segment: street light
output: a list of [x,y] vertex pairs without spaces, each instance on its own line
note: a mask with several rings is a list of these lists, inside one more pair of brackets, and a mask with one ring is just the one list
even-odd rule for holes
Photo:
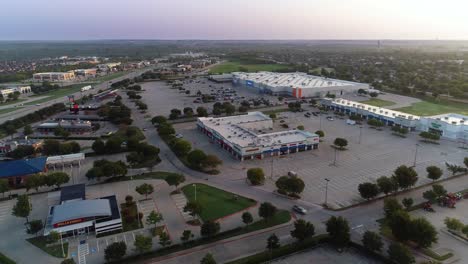
[[325,178],[326,183],[325,196],[325,206],[327,206],[328,194],[328,184],[330,180],[327,178]]
[[414,144],[416,145],[415,154],[414,158],[413,167],[416,167],[416,165],[418,150],[419,144]]
[[329,165],[331,166],[336,166],[337,156],[337,147],[336,146],[332,147],[334,148],[334,160],[332,164]]
[[194,186],[195,194],[194,192],[195,202],[197,199],[197,191],[196,184],[192,184],[193,188]]
[[360,129],[359,136],[359,144],[361,144],[362,132],[362,128],[364,127],[360,126],[359,129]]

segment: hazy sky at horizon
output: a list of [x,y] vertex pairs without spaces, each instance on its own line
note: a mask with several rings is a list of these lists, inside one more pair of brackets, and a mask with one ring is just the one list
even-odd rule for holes
[[81,0],[77,1],[59,0],[5,0],[0,9],[0,40],[38,40],[57,39],[61,40],[90,39],[464,39],[468,39],[468,0],[274,0],[108,0]]

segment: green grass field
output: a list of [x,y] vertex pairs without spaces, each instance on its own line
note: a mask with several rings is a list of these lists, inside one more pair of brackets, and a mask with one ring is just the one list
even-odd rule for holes
[[215,66],[214,67],[210,69],[210,73],[213,74],[228,73],[238,71],[242,71],[242,67],[248,70],[248,72],[267,71],[275,71],[284,69],[288,68],[288,66],[279,64],[245,64],[239,61],[228,61]]
[[47,238],[43,236],[37,236],[39,237],[34,237],[27,239],[26,240],[35,246],[39,248],[48,254],[55,257],[60,258],[64,258],[63,253],[67,256],[68,256],[68,242],[63,242],[63,247],[64,251],[62,253],[62,247],[60,243],[59,244],[55,244],[51,246],[47,245]]
[[406,107],[395,109],[396,110],[415,115],[428,116],[449,113],[456,113],[466,115],[468,115],[468,104],[454,102],[446,101],[442,101],[438,102],[434,101],[422,101],[414,104],[408,107]]
[[360,102],[362,103],[374,106],[380,107],[384,107],[388,106],[395,105],[395,102],[379,99],[375,98],[371,98],[371,99],[364,101]]
[[[240,196],[236,196],[235,194],[203,184],[196,184],[196,191],[197,199],[196,201],[200,203],[202,208],[202,212],[200,216],[203,221],[219,219],[219,218],[238,212],[251,206],[255,205],[256,201]],[[195,201],[195,187],[191,184],[183,187],[182,190],[189,201]]]

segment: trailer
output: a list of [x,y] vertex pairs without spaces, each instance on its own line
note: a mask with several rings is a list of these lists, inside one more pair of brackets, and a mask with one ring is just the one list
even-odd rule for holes
[[81,92],[87,91],[93,88],[92,87],[91,85],[87,85],[89,86],[85,86],[81,88]]

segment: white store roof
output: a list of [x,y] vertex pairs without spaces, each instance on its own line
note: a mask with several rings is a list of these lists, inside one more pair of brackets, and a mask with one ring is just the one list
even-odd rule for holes
[[451,113],[447,114],[443,114],[439,115],[431,116],[429,118],[444,122],[449,124],[456,125],[468,125],[468,116],[459,114]]
[[61,222],[75,219],[91,217],[100,216],[112,216],[109,200],[105,199],[96,199],[94,200],[85,200],[66,202],[62,204],[54,206],[54,208],[52,220],[52,224],[60,223]]
[[244,80],[248,80],[273,87],[296,87],[306,89],[321,88],[343,86],[361,86],[366,84],[340,80],[317,76],[309,75],[305,73],[300,72],[290,73],[282,73],[266,72],[263,71],[255,73],[234,72],[233,76]]

